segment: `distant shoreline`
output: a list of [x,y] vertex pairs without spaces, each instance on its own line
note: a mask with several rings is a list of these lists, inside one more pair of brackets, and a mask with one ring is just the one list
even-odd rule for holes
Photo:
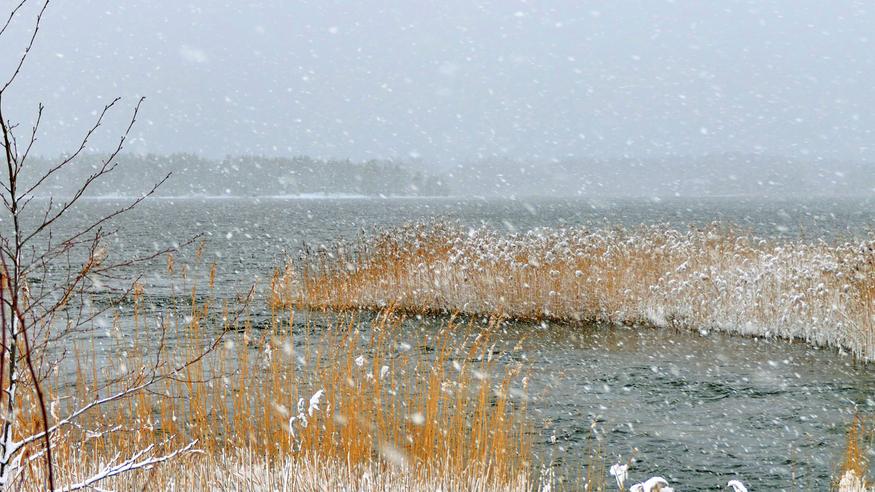
[[[306,194],[277,195],[257,195],[253,196],[241,195],[171,195],[167,196],[155,195],[148,197],[149,199],[170,200],[248,200],[258,199],[281,200],[352,200],[375,199],[429,199],[462,198],[437,195],[433,196],[409,195],[374,195],[304,193]],[[101,201],[124,200],[132,200],[140,198],[139,196],[127,195],[101,195],[99,196],[83,196],[79,200]],[[43,200],[49,199],[49,196],[35,196],[34,199]],[[54,196],[54,200],[63,200],[70,197]]]
[[[606,200],[629,201],[647,201],[655,203],[677,201],[706,200],[752,200],[765,202],[772,201],[797,201],[801,203],[824,199],[847,200],[875,200],[875,194],[850,194],[840,195],[832,194],[778,195],[766,196],[760,195],[738,194],[671,196],[584,195],[444,195],[377,195],[334,193],[302,193],[283,195],[152,195],[149,199],[170,200],[252,200],[256,199],[273,200],[356,200],[393,199],[418,200],[473,200],[480,201],[503,200],[509,201],[532,200],[587,200],[602,201]],[[89,196],[81,196],[80,200],[98,201],[131,200],[141,198],[135,195],[109,195]],[[52,198],[57,201],[71,198],[67,196],[57,195],[53,196],[39,195],[32,198],[38,200],[45,200]]]

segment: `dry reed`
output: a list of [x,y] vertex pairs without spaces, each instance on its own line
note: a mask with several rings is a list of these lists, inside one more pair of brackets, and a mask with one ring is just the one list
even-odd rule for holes
[[[85,402],[137,384],[137,370],[155,359],[158,345],[169,362],[187,360],[209,348],[217,331],[224,333],[215,350],[160,385],[87,414],[54,435],[58,483],[75,483],[144,450],[140,461],[186,450],[171,460],[95,484],[105,489],[280,490],[525,490],[554,488],[562,482],[552,468],[537,469],[525,392],[525,368],[499,363],[494,351],[497,323],[475,327],[450,318],[438,329],[410,329],[404,322],[403,311],[441,310],[451,305],[443,295],[466,293],[482,306],[470,313],[498,309],[517,317],[547,317],[576,320],[595,318],[627,323],[633,317],[613,317],[641,292],[620,290],[623,283],[648,275],[656,279],[686,254],[687,270],[674,266],[673,274],[657,283],[675,284],[710,265],[713,278],[724,278],[728,265],[719,270],[713,261],[727,257],[742,264],[758,264],[767,250],[781,268],[791,268],[775,250],[782,248],[800,270],[813,257],[839,264],[832,273],[819,273],[823,283],[854,265],[865,279],[872,273],[851,246],[756,244],[703,231],[667,234],[653,230],[644,239],[625,230],[614,233],[630,235],[605,258],[590,260],[572,255],[574,264],[558,258],[558,254],[533,248],[513,258],[520,272],[506,266],[510,259],[475,264],[489,253],[459,257],[458,249],[484,231],[452,236],[460,231],[441,226],[434,230],[418,229],[418,250],[411,252],[385,237],[349,266],[343,251],[323,254],[317,271],[311,256],[302,285],[300,269],[273,277],[268,316],[250,316],[234,324],[231,306],[215,297],[216,266],[202,267],[206,296],[187,283],[191,270],[168,259],[168,269],[183,279],[171,291],[188,293],[164,308],[163,330],[156,330],[144,289],[135,289],[130,309],[112,320],[103,339],[79,340],[71,363],[54,365],[54,383],[47,388],[53,420]],[[395,282],[426,278],[437,283],[427,294],[439,302],[418,305],[401,296],[373,301],[371,307],[398,301],[365,322],[356,314],[324,313],[296,323],[291,294],[303,286],[348,290],[329,307],[354,307],[353,289],[367,286],[368,275],[384,275],[387,293]],[[550,287],[554,292],[576,292],[579,304],[603,282],[613,286],[591,309],[566,318],[562,310],[575,306],[563,295],[549,295],[526,310],[506,299],[526,302],[521,278],[531,285]],[[610,488],[602,449],[593,451],[585,471],[570,474],[571,482],[589,491]],[[841,478],[863,478],[861,433],[852,429]],[[42,490],[42,462],[36,445],[17,484],[21,490]],[[24,394],[16,417],[24,424],[22,433],[36,431],[39,424],[32,395]],[[516,247],[521,238],[543,241],[569,237],[570,232],[556,232],[554,236],[532,235],[505,239],[505,248]],[[644,245],[674,252],[647,264]],[[456,287],[446,278],[463,274],[479,288]],[[508,297],[492,306],[494,292],[479,290],[490,285]],[[705,257],[693,257],[694,243],[711,252]],[[583,267],[589,276],[598,271],[603,280],[586,282]],[[551,272],[574,266],[572,277]],[[404,270],[417,258],[415,276]],[[461,241],[438,241],[439,234]],[[868,292],[855,283],[856,296]],[[156,344],[159,331],[168,340]]]
[[[69,363],[56,365],[53,383],[46,388],[52,403],[52,424],[69,410],[138,384],[138,371],[160,356],[171,364],[208,354],[146,391],[141,391],[87,413],[53,434],[58,483],[75,484],[139,453],[139,461],[185,450],[167,463],[157,463],[145,470],[110,478],[96,485],[103,488],[165,490],[171,488],[258,490],[435,490],[531,490],[532,451],[525,396],[525,379],[520,367],[497,362],[491,337],[495,322],[475,330],[452,319],[430,330],[408,330],[402,317],[388,309],[367,321],[353,315],[328,315],[297,323],[291,310],[274,310],[269,317],[248,316],[234,326],[229,306],[190,287],[189,295],[166,307],[162,330],[157,330],[146,309],[142,288],[135,291],[131,311],[116,318],[99,339],[80,340]],[[23,490],[42,490],[42,462],[34,455],[16,483]],[[24,432],[36,431],[39,422],[32,396],[23,398],[18,415]],[[209,268],[210,286],[215,282],[215,267]],[[185,277],[189,269],[176,266],[177,273]],[[219,344],[214,339],[216,331],[223,331]]]
[[832,488],[840,492],[866,492],[870,490],[866,483],[869,477],[869,459],[867,455],[872,448],[873,433],[867,429],[863,418],[857,413],[849,427],[846,442],[844,457],[841,463]]
[[[270,459],[247,450],[235,452],[210,454],[199,453],[187,456],[175,462],[145,472],[115,477],[102,482],[98,490],[177,490],[200,491],[295,492],[353,491],[360,492],[454,491],[489,492],[510,491],[527,492],[534,489],[528,476],[522,473],[514,483],[498,483],[469,473],[459,476],[422,470],[415,471],[392,467],[388,468],[375,461],[364,465],[351,467],[345,462],[317,460],[287,456],[277,459]],[[85,476],[91,469],[75,461],[68,461],[58,468],[62,476]],[[43,490],[37,483],[25,484],[21,491],[26,492]],[[88,457],[81,462],[90,463],[100,458]]]
[[520,234],[503,235],[485,228],[469,229],[439,223],[411,225],[383,232],[353,244],[339,243],[332,248],[304,252],[274,276],[272,287],[274,305],[321,309],[380,308],[389,304],[408,312],[502,313],[515,319],[551,319],[569,322],[604,322],[667,327],[803,340],[817,345],[839,347],[867,360],[875,359],[875,241],[832,243],[813,241],[774,242],[715,225],[703,230],[678,231],[662,225],[630,229],[540,229]]

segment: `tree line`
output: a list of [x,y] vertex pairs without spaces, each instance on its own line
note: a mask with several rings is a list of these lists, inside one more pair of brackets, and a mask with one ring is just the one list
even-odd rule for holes
[[[318,159],[304,156],[290,157],[237,156],[214,160],[186,153],[167,155],[152,155],[122,154],[116,157],[118,171],[112,179],[95,183],[89,190],[90,196],[136,196],[142,192],[143,185],[169,173],[174,175],[155,194],[161,196],[272,196],[310,194],[341,194],[375,196],[440,196],[449,194],[449,190],[441,177],[389,160],[372,160],[360,163],[348,160]],[[99,154],[80,155],[75,165],[53,176],[41,191],[57,196],[66,196],[75,191],[73,184],[80,182],[101,166],[106,157]],[[33,167],[48,169],[55,160],[36,159]]]

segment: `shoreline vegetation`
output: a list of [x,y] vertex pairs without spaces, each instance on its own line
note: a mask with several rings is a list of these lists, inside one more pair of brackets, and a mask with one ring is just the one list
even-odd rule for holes
[[[191,267],[168,260],[168,272],[175,275],[172,290],[181,294],[158,315],[141,285],[133,290],[129,313],[115,317],[103,335],[78,339],[45,387],[52,415],[62,415],[111,395],[125,394],[93,412],[84,413],[57,431],[53,448],[56,478],[71,490],[91,487],[86,478],[102,490],[293,490],[531,490],[539,486],[532,449],[533,435],[528,414],[524,365],[501,362],[495,351],[497,318],[480,327],[447,318],[436,328],[411,331],[403,326],[405,317],[388,310],[364,320],[355,313],[324,313],[297,320],[294,310],[276,309],[264,318],[264,308],[249,306],[243,314],[231,302],[215,297],[215,265],[204,264],[200,252]],[[140,383],[139,372],[160,360],[192,362],[148,391],[130,392]],[[15,478],[15,490],[43,490],[43,463],[36,454]],[[23,436],[37,429],[38,415],[33,393],[21,399],[19,413]]]
[[[816,265],[835,265],[829,273],[805,280],[781,277],[786,284],[823,293],[813,282],[855,268],[868,280],[870,251],[850,245],[798,245],[760,243],[722,228],[684,233],[658,228],[603,231],[542,231],[500,238],[487,231],[438,223],[414,225],[384,232],[377,240],[360,242],[360,250],[341,242],[332,250],[310,251],[275,274],[263,297],[240,312],[234,301],[216,297],[216,264],[206,264],[200,246],[190,263],[177,263],[168,256],[167,273],[178,296],[158,312],[142,286],[135,288],[125,314],[116,316],[101,337],[78,340],[66,365],[57,366],[47,390],[52,416],[137,385],[137,372],[157,359],[196,361],[149,391],[137,392],[81,417],[56,434],[56,473],[61,483],[79,485],[83,477],[103,477],[96,485],[107,490],[147,489],[332,490],[588,490],[615,490],[610,451],[593,442],[579,471],[541,462],[535,444],[540,438],[527,393],[527,366],[500,337],[502,321],[513,315],[531,320],[546,317],[574,324],[588,320],[562,317],[563,297],[549,294],[576,286],[576,303],[592,288],[616,296],[616,313],[643,290],[620,289],[621,283],[666,275],[657,265],[689,278],[708,264],[715,279],[732,265],[771,265],[771,273],[809,272]],[[513,278],[550,290],[534,300],[549,304],[522,304],[525,310],[493,309],[493,316],[441,316],[437,325],[422,326],[410,313],[447,311],[436,304],[413,304],[410,298],[384,298],[356,306],[364,287],[399,293],[393,281],[410,289],[428,284],[439,290],[417,291],[415,301],[449,299],[449,280],[464,271],[477,299],[485,307],[497,291],[508,299],[523,286],[512,287]],[[836,468],[836,490],[866,490],[871,427],[862,417],[849,424],[845,456]],[[19,490],[42,490],[42,461],[34,454],[18,479]],[[18,416],[30,432],[38,424],[32,394],[21,400]],[[557,254],[595,245],[609,245],[583,265],[583,256]],[[585,286],[582,271],[600,272],[602,285]],[[309,305],[294,295],[303,286],[323,288],[309,292]],[[759,288],[776,283],[761,270]],[[724,257],[724,270],[709,262]],[[573,266],[570,276],[552,272]],[[637,476],[631,457],[627,475]],[[687,257],[685,269],[674,263]]]
[[691,330],[706,333],[713,330],[755,337],[775,337],[839,349],[866,361],[875,360],[875,239],[838,242],[796,240],[776,242],[720,225],[686,231],[658,225],[634,228],[586,229],[537,229],[523,234],[503,234],[487,228],[468,229],[448,223],[416,223],[320,249],[307,249],[274,274],[271,287],[274,306],[338,310],[361,309],[378,310],[389,306],[398,311],[414,313],[456,313],[488,316],[495,314],[518,320],[549,320],[568,323],[606,323]]

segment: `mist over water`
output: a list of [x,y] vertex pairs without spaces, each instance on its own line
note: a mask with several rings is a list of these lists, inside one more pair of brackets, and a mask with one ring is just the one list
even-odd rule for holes
[[[458,192],[536,194],[670,194],[872,193],[874,119],[864,108],[875,106],[875,61],[871,55],[872,5],[857,1],[820,2],[812,0],[727,1],[713,6],[690,1],[618,2],[360,2],[356,3],[266,0],[242,5],[232,1],[57,2],[47,14],[32,60],[6,98],[8,116],[28,127],[39,101],[47,104],[35,152],[46,157],[72,151],[97,110],[115,96],[124,96],[123,106],[89,142],[89,151],[110,152],[128,110],[140,95],[148,98],[126,150],[133,153],[167,155],[183,152],[219,160],[227,156],[311,157],[359,162],[387,158],[448,179]],[[23,14],[0,46],[0,68],[9,69],[32,23]],[[530,190],[512,183],[526,181]]]

